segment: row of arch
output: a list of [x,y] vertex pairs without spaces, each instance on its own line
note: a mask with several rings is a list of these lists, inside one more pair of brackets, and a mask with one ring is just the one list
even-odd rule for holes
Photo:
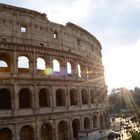
[[[81,99],[81,104],[84,105],[89,104],[89,101],[91,104],[98,103],[103,103],[105,97],[102,97],[105,95],[101,94],[95,94],[95,93],[91,88],[90,93],[89,95],[88,92],[86,89],[82,89],[80,95],[77,90],[78,89],[72,88],[69,92],[69,97],[66,93],[64,89],[60,88],[58,88],[55,92],[55,104],[54,102],[55,106],[65,106],[69,104],[69,105],[79,105],[80,103],[80,101],[79,96]],[[26,88],[21,88],[23,89],[20,89],[18,94],[19,106],[20,109],[32,108],[33,101],[32,97],[33,97],[31,92],[30,89]],[[52,105],[52,96],[53,97],[50,92],[47,88],[42,88],[39,90],[38,97],[39,102],[38,100],[39,107],[51,107]],[[11,109],[12,101],[12,95],[8,89],[7,88],[4,88],[0,89],[0,109]],[[90,99],[89,97],[90,95]],[[68,102],[69,99],[69,103]]]
[[[53,137],[55,136],[55,131],[51,123],[49,122],[43,124],[42,125],[39,131],[40,135],[40,140],[53,140],[57,138]],[[70,131],[71,131],[69,126],[68,125],[67,121],[62,120],[62,121],[59,122],[57,126],[58,137],[57,139],[60,140],[70,140]],[[20,140],[34,140],[35,138],[35,132],[32,126],[28,125],[24,125],[20,130],[20,134],[19,132],[20,138]],[[82,127],[80,126],[82,125],[79,119],[77,118],[73,120],[71,125],[72,127],[72,135],[73,139],[77,139],[78,137],[78,131],[81,130]],[[102,114],[99,117],[99,121],[100,123],[98,127],[98,119],[96,115],[94,115],[92,119],[92,121],[93,125],[92,125],[94,129],[100,128],[101,129],[105,129],[105,121]],[[3,128],[1,129],[0,130],[0,139],[5,140],[12,140],[12,131],[8,128]],[[90,121],[89,117],[85,117],[83,121],[84,130],[90,129],[91,128]]]
[[[56,73],[60,73],[60,76],[69,75],[78,75],[76,76],[81,77],[90,78],[92,76],[96,77],[97,73],[99,75],[101,75],[102,71],[100,67],[97,72],[97,68],[89,67],[85,66],[82,64],[73,64],[76,63],[71,61],[64,62],[64,60],[56,58],[56,59],[54,58],[51,63],[46,61],[43,57],[37,57],[35,62],[33,63],[35,64],[31,64],[31,61],[28,56],[24,55],[18,56],[16,64],[18,69],[18,72],[23,73],[29,72],[30,68],[31,70],[32,65],[35,65],[34,68],[35,69],[38,71],[44,71],[44,74],[51,75],[55,75]],[[11,59],[9,55],[5,53],[1,54],[0,55],[0,71],[5,72],[10,72],[11,66]]]

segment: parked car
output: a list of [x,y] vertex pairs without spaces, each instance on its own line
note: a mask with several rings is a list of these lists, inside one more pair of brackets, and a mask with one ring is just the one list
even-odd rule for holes
[[121,137],[120,133],[115,131],[110,131],[108,135],[108,140],[110,140],[116,138]]

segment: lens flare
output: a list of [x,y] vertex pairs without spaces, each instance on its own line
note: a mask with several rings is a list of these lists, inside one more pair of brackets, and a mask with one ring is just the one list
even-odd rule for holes
[[52,75],[53,71],[52,68],[46,68],[45,73],[47,75]]

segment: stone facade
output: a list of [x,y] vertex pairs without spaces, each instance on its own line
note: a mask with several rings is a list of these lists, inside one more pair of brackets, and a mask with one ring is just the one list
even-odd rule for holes
[[0,4],[0,140],[72,140],[77,138],[77,130],[94,129],[105,129],[107,126],[106,101],[107,95],[107,88],[104,79],[104,68],[102,64],[101,47],[100,43],[94,36],[84,29],[72,23],[67,23],[65,26],[49,21],[46,14],[35,11],[2,4]]

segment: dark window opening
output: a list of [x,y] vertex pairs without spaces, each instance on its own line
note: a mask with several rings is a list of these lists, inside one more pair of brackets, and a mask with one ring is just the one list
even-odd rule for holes
[[74,119],[76,120],[73,120],[72,124],[73,132],[73,138],[77,139],[78,137],[78,130],[80,130],[80,121],[78,119]]
[[84,88],[81,93],[82,97],[82,104],[88,104],[88,95],[86,90]]
[[81,43],[80,39],[77,39],[77,45],[81,46],[80,45]]
[[53,129],[50,123],[45,123],[47,124],[43,124],[40,131],[41,135],[41,140],[53,140]]
[[95,116],[93,116],[93,128],[97,128],[97,117]]
[[66,104],[66,102],[65,91],[61,89],[58,89],[56,92],[56,106],[65,106]]
[[91,103],[93,104],[95,101],[95,97],[94,90],[91,89],[90,91],[90,95]]
[[49,91],[46,89],[41,89],[39,92],[39,106],[42,107],[49,107],[50,105],[50,100]]
[[70,104],[73,105],[78,105],[78,99],[77,90],[73,89],[70,91]]
[[19,93],[19,108],[23,109],[30,108],[31,108],[31,94],[29,90],[30,89],[23,88],[25,89],[21,89]]
[[104,116],[100,115],[100,128],[103,129],[104,129],[104,122],[103,117]]
[[8,129],[8,128],[4,128],[0,130],[0,140],[12,140],[12,134],[11,130]]
[[84,129],[89,129],[90,127],[90,120],[87,116],[85,119],[84,117]]
[[21,129],[20,134],[20,140],[34,140],[34,132],[32,127],[28,126],[25,126]]
[[69,140],[68,133],[68,126],[66,122],[65,121],[61,121],[60,123],[59,121],[58,128],[58,140]]
[[9,91],[10,90],[4,89],[0,89],[0,109],[11,109],[11,95]]

